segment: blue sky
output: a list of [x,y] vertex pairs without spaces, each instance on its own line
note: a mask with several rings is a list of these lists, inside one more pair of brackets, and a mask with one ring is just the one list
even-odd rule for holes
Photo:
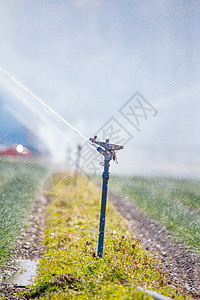
[[[200,2],[195,0],[188,1],[168,0],[150,0],[122,1],[90,0],[49,1],[9,0],[0,2],[0,66],[8,71],[38,96],[50,105],[67,120],[89,137],[101,127],[112,116],[119,118],[118,110],[128,99],[138,91],[157,109],[159,115],[146,121],[140,133],[134,132],[129,122],[122,120],[124,126],[135,136],[127,145],[124,152],[120,153],[120,165],[113,168],[122,172],[144,172],[147,168],[153,172],[174,173],[197,175],[200,162],[197,154],[200,147],[199,129],[200,89],[199,83],[200,73]],[[21,93],[0,74],[0,95],[9,102],[9,106],[27,123],[27,114],[34,125],[33,129],[52,149],[52,153],[58,153],[57,148],[60,149],[60,161],[65,152],[65,147],[74,147],[79,140],[75,134],[57,122],[45,112],[41,114],[39,106],[31,99]],[[65,137],[61,139],[63,132]]]

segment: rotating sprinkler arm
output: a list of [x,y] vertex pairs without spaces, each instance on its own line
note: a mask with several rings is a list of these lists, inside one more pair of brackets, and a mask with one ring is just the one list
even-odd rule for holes
[[96,140],[97,136],[93,137],[95,138],[90,138],[89,140],[92,145],[96,147],[97,151],[102,154],[102,155],[106,157],[104,158],[110,161],[112,160],[116,162],[117,164],[116,150],[120,150],[124,148],[123,146],[118,145],[109,143],[109,139],[106,139],[106,142],[101,142]]

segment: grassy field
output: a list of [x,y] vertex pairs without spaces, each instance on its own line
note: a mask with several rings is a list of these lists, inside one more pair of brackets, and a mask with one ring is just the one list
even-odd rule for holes
[[16,238],[20,233],[24,221],[27,215],[30,211],[39,190],[42,186],[45,176],[47,176],[47,172],[45,168],[36,163],[14,161],[9,161],[1,159],[0,162],[0,264],[4,261],[7,253],[12,247]]
[[191,247],[200,253],[200,180],[184,179],[162,178],[140,177],[128,177],[112,176],[110,183],[111,188],[119,193],[127,196],[134,202],[149,216],[159,222],[172,232],[173,235],[186,242]]
[[47,227],[44,237],[44,242],[46,249],[43,257],[40,261],[38,269],[38,274],[34,284],[26,294],[26,299],[50,299],[55,300],[72,299],[152,299],[152,298],[137,290],[137,286],[153,290],[176,299],[190,299],[192,298],[182,296],[180,291],[165,277],[161,273],[157,261],[151,256],[150,252],[144,249],[137,240],[131,237],[126,222],[108,201],[104,252],[103,259],[96,256],[98,237],[99,218],[101,193],[95,185],[84,178],[79,177],[77,187],[73,186],[73,178],[69,176],[65,179],[54,177],[53,180],[55,188],[49,195],[52,199],[52,203],[49,208],[48,212]]

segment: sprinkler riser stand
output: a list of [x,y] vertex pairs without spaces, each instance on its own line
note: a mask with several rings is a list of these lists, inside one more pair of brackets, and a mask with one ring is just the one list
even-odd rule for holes
[[104,256],[103,255],[103,251],[104,235],[105,223],[106,213],[107,195],[107,189],[109,177],[109,165],[110,167],[109,160],[106,155],[104,162],[104,171],[102,175],[103,181],[102,191],[101,210],[100,218],[99,233],[98,249],[97,254],[100,257]]
[[103,255],[104,232],[105,226],[106,208],[107,194],[107,190],[109,177],[109,173],[110,161],[112,160],[116,162],[116,156],[115,151],[123,149],[123,146],[118,145],[114,144],[110,144],[108,139],[107,138],[105,142],[101,142],[96,140],[97,136],[93,137],[95,138],[90,138],[89,140],[93,146],[94,144],[96,148],[99,153],[101,153],[104,157],[104,162],[99,164],[104,165],[104,171],[102,175],[103,181],[102,189],[101,210],[100,218],[99,235],[98,245],[97,254],[100,257],[104,256]]

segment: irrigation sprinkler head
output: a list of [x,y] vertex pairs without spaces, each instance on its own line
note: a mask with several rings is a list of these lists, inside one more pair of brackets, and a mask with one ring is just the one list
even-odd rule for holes
[[[93,137],[95,138],[90,138],[89,140],[91,143],[92,144],[96,146],[98,144],[97,151],[103,155],[107,161],[111,161],[112,160],[116,162],[114,163],[118,163],[116,155],[116,151],[124,148],[123,146],[109,143],[109,139],[105,139],[107,140],[105,142],[97,141],[97,136]],[[100,163],[101,165],[103,164],[101,163]]]

